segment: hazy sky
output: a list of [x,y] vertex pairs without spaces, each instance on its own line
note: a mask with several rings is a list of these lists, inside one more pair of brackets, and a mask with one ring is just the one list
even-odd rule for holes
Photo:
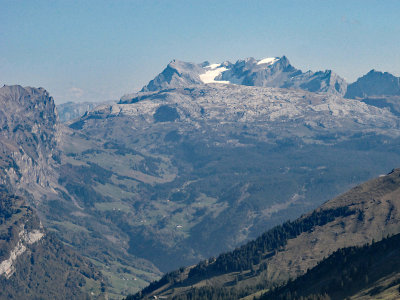
[[294,66],[304,71],[332,69],[348,81],[353,81],[373,68],[400,76],[400,0],[370,1],[306,0],[281,1],[226,1],[222,0],[208,1],[172,0],[166,1],[100,1],[14,1],[0,0],[0,84],[18,84],[46,88],[58,103],[69,101],[100,101],[120,98],[124,94],[138,90],[162,70],[173,58],[199,63],[206,60],[213,62],[232,61],[251,56],[257,58],[286,55]]

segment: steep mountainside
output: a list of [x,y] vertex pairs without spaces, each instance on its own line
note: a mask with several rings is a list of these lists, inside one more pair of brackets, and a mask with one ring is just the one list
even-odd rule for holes
[[[230,85],[210,84],[145,93],[119,104],[98,107],[70,125],[71,130],[64,133],[62,149],[66,156],[62,160],[60,182],[81,208],[76,207],[69,215],[69,222],[94,230],[99,238],[116,245],[127,253],[150,260],[163,271],[168,271],[185,264],[193,264],[199,260],[236,247],[248,240],[255,238],[267,229],[286,220],[295,218],[355,184],[384,172],[394,164],[399,164],[399,119],[389,112],[363,103],[329,94],[318,94],[296,90]],[[85,244],[93,240],[82,229]],[[82,241],[69,239],[76,245]],[[58,211],[67,211],[63,206]]]
[[[54,187],[57,180],[57,172],[51,167],[59,161],[59,152],[56,147],[58,137],[57,132],[57,117],[53,100],[44,89],[24,88],[20,86],[4,86],[0,91],[0,176],[1,180],[0,207],[0,298],[20,299],[25,297],[47,299],[84,298],[100,294],[103,278],[90,262],[65,247],[51,234],[44,229],[36,214],[29,205],[40,207],[56,194]],[[24,195],[28,198],[29,204],[14,194]]]
[[[201,64],[197,64],[173,60],[160,74],[141,90],[141,92],[152,92],[166,89],[187,87],[191,85],[198,85],[211,83],[232,84],[251,86],[291,88],[300,89],[313,92],[326,92],[342,96],[346,93],[347,83],[340,77],[330,70],[315,72],[309,71],[305,73],[293,67],[285,56],[257,60],[253,58],[248,58],[243,60],[239,60],[234,64],[228,61],[220,64],[212,64],[205,62]],[[133,95],[126,95],[121,100],[126,100],[133,97]]]
[[[361,246],[400,232],[400,168],[386,175],[357,186],[346,193],[327,202],[313,212],[307,214],[292,222],[287,222],[268,231],[256,239],[233,251],[202,262],[195,266],[181,269],[166,275],[158,282],[152,284],[140,293],[127,299],[146,299],[153,296],[167,296],[176,299],[191,299],[189,295],[205,293],[215,293],[221,295],[220,299],[231,299],[240,298],[270,288],[275,285],[300,276],[340,248],[354,246]],[[363,265],[367,264],[370,268],[366,274],[371,274],[371,286],[392,273],[382,265],[378,268],[379,261],[374,261],[375,267],[369,263],[368,257],[377,249],[396,248],[398,238],[393,238],[384,247],[385,242],[371,248],[365,247],[358,251],[364,251],[367,261],[358,260],[354,264]],[[334,261],[341,261],[343,254],[339,252],[326,260],[304,277],[293,283],[296,287],[313,276],[316,278],[320,269],[325,268]],[[384,255],[379,258],[386,261],[386,266],[390,265],[390,258],[396,255],[387,249]],[[302,285],[303,290],[313,291],[313,281],[309,285]],[[326,274],[326,278],[339,272],[331,267],[331,271]],[[353,250],[344,250],[345,256],[355,260],[349,256]],[[326,290],[322,289],[322,294],[330,291],[328,285]],[[338,290],[334,295],[344,296]],[[398,271],[394,260],[392,267]],[[354,293],[359,291],[354,284]],[[343,271],[340,276],[347,276]]]
[[371,245],[366,245],[359,247],[351,247],[338,250],[309,271],[304,275],[289,283],[265,294],[259,300],[297,299],[300,297],[309,297],[317,295],[328,297],[332,299],[400,299],[400,233],[391,237],[382,240]]
[[149,82],[149,84],[142,88],[141,92],[148,92],[155,91],[172,87],[184,87],[190,85],[203,83],[199,75],[204,73],[202,66],[192,63],[185,62],[174,60],[168,64],[168,66],[159,75]]
[[57,116],[54,101],[44,89],[24,88],[20,86],[5,86],[0,89],[0,162],[0,171],[5,174],[0,178],[0,183],[17,192],[26,196],[34,206],[55,194],[54,185],[58,176],[51,166],[59,162],[59,152],[57,148],[58,133],[57,128]]
[[101,294],[105,294],[105,287],[102,276],[91,263],[64,246],[50,233],[45,230],[34,212],[21,198],[9,194],[3,186],[0,192],[0,299],[105,299]]

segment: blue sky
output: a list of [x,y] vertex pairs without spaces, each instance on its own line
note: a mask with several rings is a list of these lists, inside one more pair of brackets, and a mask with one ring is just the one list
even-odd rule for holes
[[46,88],[58,103],[69,101],[101,101],[120,98],[124,94],[138,90],[156,75],[174,58],[187,61],[200,62],[207,60],[211,62],[233,61],[250,56],[257,58],[286,55],[294,66],[304,71],[332,69],[350,82],[372,69],[386,71],[400,77],[400,1],[337,0],[247,1],[207,1],[174,0],[154,1],[149,0],[115,1],[8,1],[0,0],[0,84],[18,84]]

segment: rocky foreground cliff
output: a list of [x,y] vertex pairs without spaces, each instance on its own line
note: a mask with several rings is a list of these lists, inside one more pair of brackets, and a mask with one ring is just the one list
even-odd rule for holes
[[59,153],[57,149],[57,141],[59,137],[57,128],[58,124],[58,118],[53,100],[43,88],[24,88],[20,86],[5,86],[0,89],[0,134],[1,172],[5,175],[1,177],[1,184],[7,185],[9,189],[24,195],[35,205],[45,200],[52,194],[56,193],[54,189],[57,181],[57,175],[53,168],[59,161]]
[[[36,298],[45,299],[85,299],[103,297],[106,293],[103,277],[93,264],[64,245],[50,232],[46,230],[37,215],[37,208],[42,207],[53,197],[57,196],[57,174],[54,167],[59,161],[59,153],[57,149],[58,133],[58,119],[53,100],[44,89],[26,88],[19,86],[4,86],[0,91],[0,173],[1,177],[0,188],[0,297],[10,299]],[[39,210],[42,216],[47,212]]]

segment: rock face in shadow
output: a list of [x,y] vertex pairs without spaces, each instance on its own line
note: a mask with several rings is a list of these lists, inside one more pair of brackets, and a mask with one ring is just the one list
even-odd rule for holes
[[386,109],[395,115],[400,117],[400,78],[393,75],[387,72],[382,72],[371,70],[370,72],[360,78],[355,82],[349,85],[345,98],[356,99],[367,104],[381,108]]
[[345,97],[354,99],[357,98],[380,97],[387,96],[400,96],[400,78],[393,75],[387,72],[380,72],[375,70],[371,70],[370,72],[363,76],[359,78],[355,83],[349,84]]

